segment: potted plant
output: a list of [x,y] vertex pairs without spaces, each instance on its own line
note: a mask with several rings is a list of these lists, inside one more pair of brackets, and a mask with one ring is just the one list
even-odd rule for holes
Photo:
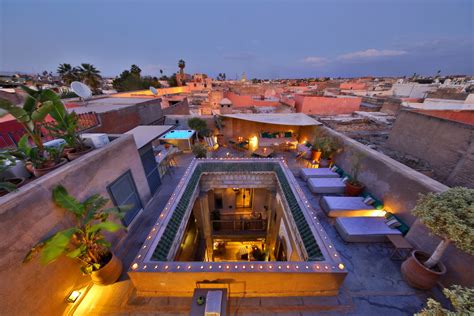
[[8,177],[7,172],[8,170],[16,165],[17,158],[7,151],[1,151],[0,154],[0,196],[6,195],[10,192],[14,191],[25,182],[25,178]]
[[334,155],[336,153],[340,150],[341,146],[339,142],[333,137],[329,136],[320,136],[322,137],[317,137],[313,143],[312,148],[312,161],[319,161],[319,166],[324,168],[328,168]]
[[474,289],[457,285],[454,285],[449,288],[444,288],[443,293],[451,302],[452,307],[454,308],[454,311],[447,310],[438,302],[431,298],[429,298],[427,302],[427,306],[420,312],[415,314],[415,316],[456,315],[474,315]]
[[53,189],[53,199],[55,204],[69,212],[76,218],[76,225],[56,233],[52,236],[34,246],[26,256],[24,262],[30,261],[35,254],[40,253],[40,260],[42,264],[47,264],[55,260],[62,255],[64,255],[79,262],[83,273],[91,275],[92,281],[96,284],[105,285],[114,283],[120,276],[122,269],[122,263],[110,250],[111,244],[104,238],[103,231],[115,232],[121,229],[126,229],[122,225],[109,220],[109,216],[113,215],[119,218],[123,218],[124,207],[118,208],[115,207],[103,209],[108,202],[107,199],[98,194],[93,195],[82,202],[77,201],[73,196],[69,195],[66,189],[62,186],[58,186]]
[[64,145],[57,147],[44,147],[43,152],[37,147],[31,147],[28,143],[28,135],[24,135],[18,143],[18,149],[22,154],[23,158],[28,161],[27,165],[27,169],[37,177],[40,177],[58,168],[66,163],[67,161],[63,156]]
[[430,289],[435,286],[439,278],[446,273],[446,268],[441,261],[442,256],[450,244],[453,243],[461,250],[466,252],[471,255],[474,255],[474,224],[472,220],[472,214],[474,207],[474,189],[459,187],[454,187],[442,193],[430,193],[421,196],[412,212],[423,224],[429,228],[431,232],[442,239],[431,256],[421,251],[417,250],[413,251],[410,257],[402,263],[401,270],[403,276],[407,283],[413,287],[421,289]]
[[78,129],[78,117],[75,112],[69,113],[66,109],[59,96],[54,93],[51,90],[47,95],[48,100],[52,102],[53,106],[49,114],[55,121],[45,126],[51,133],[55,137],[64,139],[67,145],[66,152],[67,159],[71,161],[93,150],[92,146],[87,146],[77,131]]
[[[56,94],[49,90],[37,91],[23,86],[21,87],[27,94],[26,98],[22,107],[16,106],[7,100],[0,99],[0,109],[9,113],[21,124],[25,132],[25,134],[19,142],[19,148],[32,165],[32,169],[42,169],[46,168],[48,172],[57,167],[49,157],[42,140],[42,129],[46,116],[50,113],[54,106],[51,96]],[[30,147],[28,143],[29,139],[33,142],[34,146]],[[38,171],[37,176],[44,174],[44,172]]]
[[351,167],[351,177],[347,180],[346,185],[345,193],[350,196],[357,196],[361,194],[365,187],[364,184],[359,181],[359,176],[361,169],[362,165],[361,163],[364,156],[360,153],[353,153],[350,159]]

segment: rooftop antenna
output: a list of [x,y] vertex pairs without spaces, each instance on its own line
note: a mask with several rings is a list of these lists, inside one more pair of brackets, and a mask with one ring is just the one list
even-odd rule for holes
[[156,88],[152,86],[150,86],[149,89],[154,96],[158,95],[158,92]]
[[77,94],[82,100],[82,101],[86,101],[85,106],[87,106],[87,100],[91,98],[92,94],[92,92],[90,88],[86,85],[81,82],[77,81],[73,81],[70,86],[73,92]]

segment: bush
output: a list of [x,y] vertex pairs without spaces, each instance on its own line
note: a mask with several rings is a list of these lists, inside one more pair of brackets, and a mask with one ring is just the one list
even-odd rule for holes
[[449,298],[455,310],[455,312],[444,309],[440,303],[430,298],[427,302],[427,306],[419,313],[415,314],[415,316],[436,316],[453,315],[451,316],[460,315],[473,315],[474,311],[474,289],[462,287],[458,285],[453,285],[450,290],[447,288],[443,289],[443,292],[446,297]]
[[196,158],[206,158],[207,156],[207,150],[206,146],[200,143],[198,143],[192,146],[192,151]]
[[189,128],[195,130],[198,134],[198,135],[207,130],[207,124],[204,120],[197,117],[193,117],[188,120],[188,124]]

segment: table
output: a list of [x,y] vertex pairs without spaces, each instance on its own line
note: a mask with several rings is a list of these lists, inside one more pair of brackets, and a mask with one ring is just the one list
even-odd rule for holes
[[263,147],[265,148],[259,148],[253,152],[253,156],[254,155],[261,157],[267,158],[268,157],[274,153],[274,150],[271,148]]
[[413,248],[412,246],[403,236],[399,235],[387,235],[386,237],[388,238],[394,247],[394,249],[391,254],[390,258],[393,260],[405,260],[410,253]]
[[197,298],[200,296],[206,297],[208,291],[222,291],[221,316],[226,316],[227,314],[227,289],[225,288],[195,288],[193,296],[191,306],[190,316],[203,316],[205,312],[205,303],[201,305],[197,305]]

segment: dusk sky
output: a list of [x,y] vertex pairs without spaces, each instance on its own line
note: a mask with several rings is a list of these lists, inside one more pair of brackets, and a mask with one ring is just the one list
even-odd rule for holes
[[434,75],[438,69],[444,74],[474,74],[474,14],[473,1],[448,0],[372,1],[228,1],[138,1],[0,0],[0,70],[36,73],[44,70],[55,71],[60,62],[77,65],[82,62],[94,64],[106,76],[115,76],[132,64],[140,65],[144,74],[159,75],[159,68],[169,74],[177,70],[177,61],[181,58],[186,61],[186,73],[202,72],[213,76],[222,71],[231,79],[245,72],[248,78],[289,78],[331,76],[399,76],[417,74]]

